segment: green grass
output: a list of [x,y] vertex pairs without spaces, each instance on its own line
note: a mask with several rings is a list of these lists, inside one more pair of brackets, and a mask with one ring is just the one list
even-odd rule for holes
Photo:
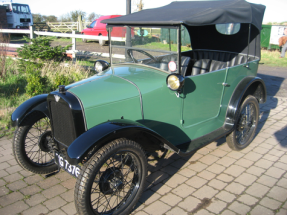
[[13,133],[13,128],[11,131],[11,120],[10,118],[13,111],[22,103],[29,98],[25,93],[26,81],[23,75],[17,73],[17,68],[14,60],[8,58],[6,62],[6,66],[7,70],[5,77],[5,79],[1,78],[0,81],[0,137],[10,135]]
[[261,53],[261,59],[260,63],[263,63],[263,65],[275,67],[287,67],[287,55],[286,53],[285,58],[279,58],[280,56],[280,52],[278,51],[274,51],[262,50]]

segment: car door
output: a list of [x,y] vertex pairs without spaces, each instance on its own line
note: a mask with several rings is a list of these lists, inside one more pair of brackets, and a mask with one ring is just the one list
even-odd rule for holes
[[97,20],[94,20],[90,25],[90,27],[86,29],[84,30],[86,30],[85,33],[87,35],[95,35],[94,31],[94,27],[96,24]]
[[226,68],[221,70],[215,71],[197,75],[185,77],[185,80],[183,93],[184,97],[183,102],[182,119],[182,123],[184,128],[191,128],[195,126],[199,126],[204,123],[216,118],[219,114],[224,87],[224,83],[226,76]]

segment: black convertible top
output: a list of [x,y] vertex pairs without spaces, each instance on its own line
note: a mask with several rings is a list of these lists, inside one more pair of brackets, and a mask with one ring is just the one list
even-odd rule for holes
[[183,24],[189,26],[198,26],[229,23],[252,23],[257,29],[261,30],[262,21],[265,9],[264,5],[255,4],[247,2],[244,0],[221,0],[219,1],[183,1],[173,2],[168,5],[162,7],[151,9],[142,10],[142,11],[119,17],[111,19],[103,20],[102,23],[106,23],[110,25],[124,24],[125,25],[174,25]]

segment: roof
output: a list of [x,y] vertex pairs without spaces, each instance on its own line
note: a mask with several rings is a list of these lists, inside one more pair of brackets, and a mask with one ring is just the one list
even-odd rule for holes
[[117,25],[121,24],[128,25],[175,25],[184,24],[190,26],[210,25],[214,24],[233,23],[250,23],[257,27],[260,31],[261,28],[265,7],[264,5],[250,3],[243,0],[220,0],[218,1],[183,1],[173,2],[168,5],[159,8],[149,9],[112,19],[105,20],[101,21],[110,25]]

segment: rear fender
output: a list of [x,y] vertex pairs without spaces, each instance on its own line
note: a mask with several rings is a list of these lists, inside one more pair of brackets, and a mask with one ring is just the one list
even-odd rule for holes
[[30,113],[34,111],[40,111],[44,113],[49,119],[50,117],[47,105],[47,98],[48,94],[42,94],[31,98],[24,102],[13,112],[11,116],[12,126],[19,126],[25,117]]
[[133,121],[121,119],[119,120],[114,120],[104,123],[98,125],[90,129],[81,135],[75,140],[70,145],[67,150],[67,159],[70,163],[74,165],[84,161],[85,163],[96,151],[109,142],[119,138],[125,138],[134,140],[140,144],[145,149],[152,147],[155,148],[165,148],[169,149],[178,153],[179,149],[173,145],[168,141],[157,133],[141,124]]
[[225,130],[233,130],[236,122],[239,115],[240,106],[241,104],[248,95],[252,95],[253,96],[257,99],[259,103],[265,103],[267,98],[267,94],[266,87],[264,82],[261,78],[257,77],[246,77],[240,82],[234,91],[229,103],[226,114],[225,122],[224,127]]

